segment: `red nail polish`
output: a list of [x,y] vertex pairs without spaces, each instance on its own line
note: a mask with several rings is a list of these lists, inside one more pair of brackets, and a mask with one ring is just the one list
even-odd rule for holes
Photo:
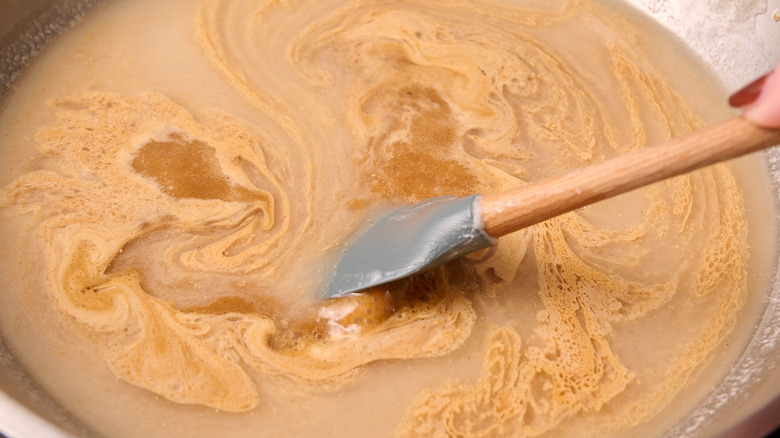
[[760,94],[768,74],[762,76],[736,92],[729,97],[729,104],[734,107],[740,107],[754,102]]

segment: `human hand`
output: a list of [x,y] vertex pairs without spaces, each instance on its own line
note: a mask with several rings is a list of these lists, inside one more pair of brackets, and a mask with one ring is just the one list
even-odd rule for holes
[[780,64],[775,70],[760,78],[736,92],[730,97],[729,102],[732,106],[741,108],[746,119],[758,125],[770,128],[780,128]]

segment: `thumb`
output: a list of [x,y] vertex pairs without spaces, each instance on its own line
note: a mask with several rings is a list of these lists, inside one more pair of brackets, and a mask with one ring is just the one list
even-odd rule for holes
[[774,71],[758,79],[735,93],[730,97],[729,102],[732,106],[738,107],[743,110],[743,116],[748,120],[758,125],[771,128],[780,128],[780,66]]

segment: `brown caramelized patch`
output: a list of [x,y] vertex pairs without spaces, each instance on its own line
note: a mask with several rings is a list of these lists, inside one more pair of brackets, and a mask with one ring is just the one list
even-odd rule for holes
[[313,316],[290,322],[286,320],[279,321],[277,332],[268,341],[269,348],[273,350],[292,352],[302,349],[309,345],[314,341],[324,338],[326,331],[326,324]]
[[329,300],[320,309],[318,315],[332,327],[340,328],[345,332],[352,332],[364,334],[379,328],[394,315],[404,313],[426,312],[438,305],[445,296],[447,290],[442,269],[438,269],[368,289],[363,292]]
[[195,306],[184,309],[185,312],[217,315],[221,315],[229,313],[242,313],[246,314],[250,313],[254,313],[258,311],[257,306],[249,300],[235,296],[220,297],[208,305],[202,306]]
[[154,179],[160,186],[162,191],[168,195],[177,198],[217,199],[229,202],[236,201],[250,202],[262,198],[258,195],[245,188],[233,185],[222,172],[214,148],[199,140],[189,141],[174,133],[168,141],[150,141],[140,148],[132,164],[133,169],[140,174]]
[[353,324],[359,325],[365,331],[375,328],[390,317],[394,311],[393,299],[390,293],[386,288],[381,287],[377,287],[366,291],[358,295],[348,296],[341,299],[345,300],[356,301],[357,306],[355,310],[337,322],[346,326]]
[[450,107],[437,93],[435,89],[414,85],[397,90],[379,89],[363,103],[364,120],[367,125],[380,125],[371,130],[382,133],[369,138],[367,147],[369,151],[368,158],[361,160],[366,170],[363,177],[369,181],[372,193],[392,201],[413,202],[439,195],[465,196],[477,192],[476,174],[458,158],[465,156],[459,148],[455,128],[457,124]]
[[328,300],[318,313],[321,319],[326,319],[330,325],[336,325],[346,330],[352,327],[362,334],[377,328],[392,315],[395,309],[392,295],[386,286],[379,286],[359,293]]
[[447,292],[446,280],[443,268],[423,272],[398,281],[395,283],[394,301],[397,309],[410,309],[413,311],[434,308],[444,299]]
[[356,211],[361,211],[366,209],[369,204],[369,202],[365,199],[360,198],[356,198],[351,200],[347,202],[347,208],[351,211],[355,212]]

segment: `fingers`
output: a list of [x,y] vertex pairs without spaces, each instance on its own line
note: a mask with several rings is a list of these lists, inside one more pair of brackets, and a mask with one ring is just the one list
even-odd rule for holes
[[747,119],[756,124],[761,126],[773,128],[780,128],[780,66],[772,72],[758,79],[735,93],[730,97],[729,102],[732,106],[739,107],[743,110],[743,116]]

